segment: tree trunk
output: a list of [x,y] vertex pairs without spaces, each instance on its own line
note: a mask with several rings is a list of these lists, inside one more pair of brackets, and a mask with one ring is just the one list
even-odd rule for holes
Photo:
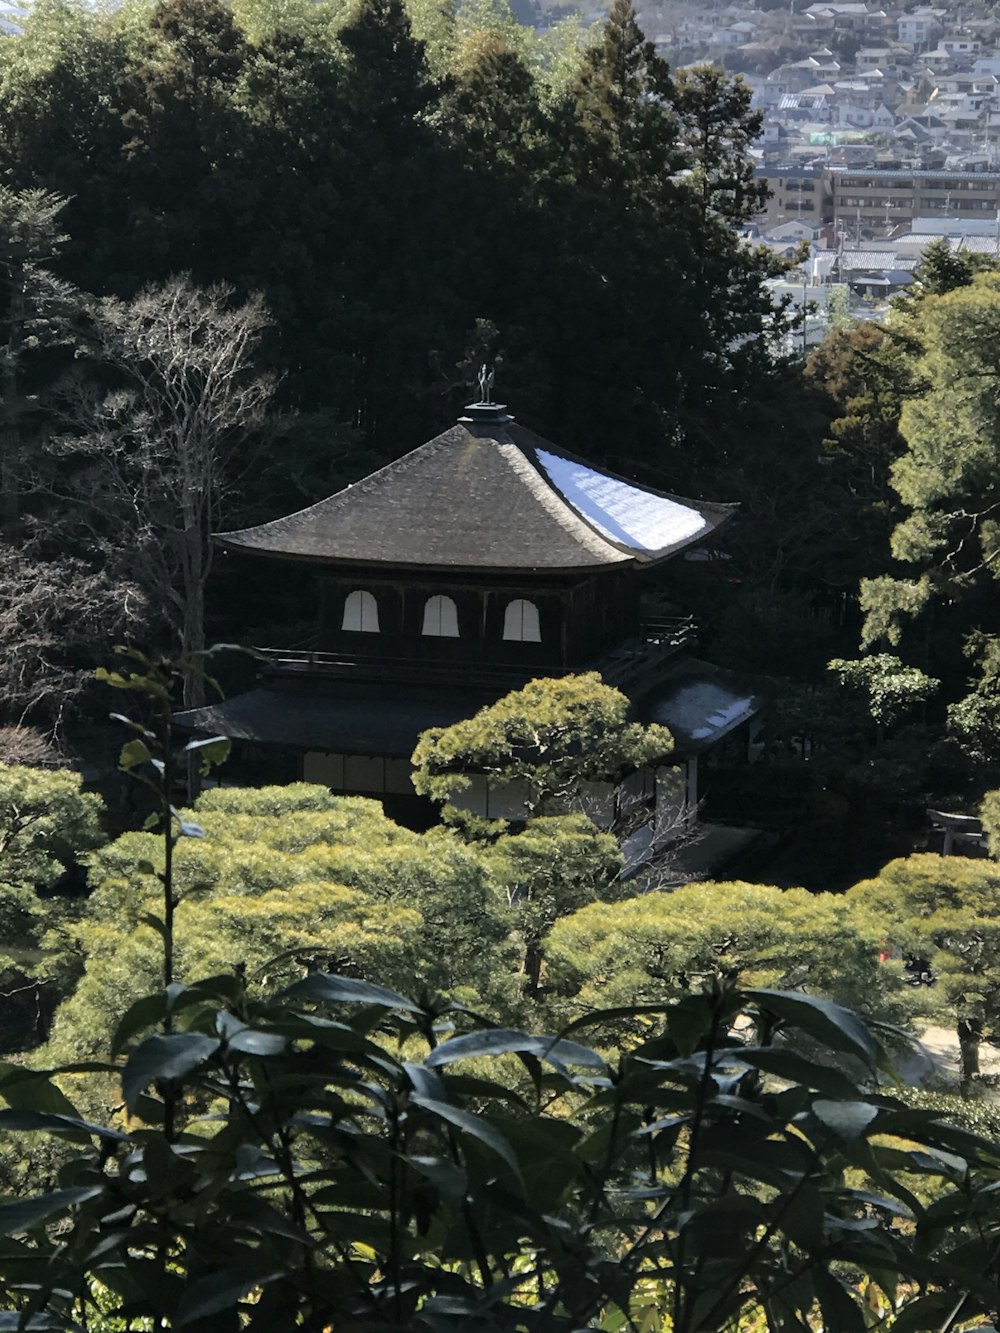
[[[201,708],[206,702],[205,682],[201,669],[204,662],[198,658],[205,650],[205,578],[203,566],[203,546],[200,532],[195,528],[185,531],[184,582],[186,586],[182,627],[182,655],[195,658],[194,668],[185,670],[183,684],[183,702],[185,709]],[[187,800],[192,805],[200,793],[202,782],[200,762],[196,754],[188,753],[186,766]]]
[[963,1095],[967,1095],[973,1078],[980,1073],[979,1051],[983,1033],[982,1020],[973,1018],[959,1020],[957,1027],[961,1059],[961,1090]]
[[527,943],[524,964],[524,969],[528,982],[528,993],[533,997],[537,995],[540,987],[540,975],[543,957],[540,941],[532,940]]

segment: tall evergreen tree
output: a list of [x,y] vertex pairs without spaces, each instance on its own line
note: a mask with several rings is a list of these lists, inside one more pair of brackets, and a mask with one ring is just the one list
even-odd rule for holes
[[[960,693],[967,670],[957,652],[962,640],[980,670],[972,693],[957,705],[952,721],[976,752],[1000,758],[1000,619],[996,611],[996,581],[1000,573],[1000,527],[996,515],[1000,501],[1000,401],[998,390],[1000,275],[985,273],[942,295],[925,297],[896,314],[911,341],[923,348],[913,371],[923,390],[903,403],[899,429],[907,447],[891,468],[891,482],[900,499],[904,515],[892,532],[891,549],[898,573],[863,580],[860,597],[865,614],[864,647],[884,640],[931,656],[921,663],[950,683],[952,694]],[[917,638],[907,627],[918,617],[922,630]]]
[[973,268],[967,256],[955,252],[945,237],[937,237],[927,246],[921,258],[918,274],[919,295],[942,295],[972,282]]
[[42,190],[17,191],[0,185],[0,523],[8,529],[18,521],[25,463],[26,428],[30,418],[37,416],[38,398],[25,374],[28,350],[66,341],[72,315],[80,307],[77,292],[48,268],[66,239],[59,226],[66,199]]
[[658,201],[670,175],[684,164],[678,119],[673,110],[674,87],[668,67],[642,32],[631,0],[614,0],[600,39],[586,53],[575,92],[576,111],[582,134],[578,152],[585,184],[608,193],[623,189],[634,195]]
[[758,180],[749,151],[761,132],[764,115],[752,108],[752,90],[740,77],[731,77],[717,65],[699,65],[679,71],[674,84],[675,107],[680,120],[682,137],[692,167],[689,182],[697,197],[703,224],[714,216],[735,223],[744,222],[760,211],[767,197],[767,185]]
[[346,116],[340,132],[345,154],[342,180],[345,202],[340,231],[344,257],[338,276],[345,341],[341,372],[351,387],[350,421],[367,439],[398,439],[403,431],[430,425],[436,414],[419,415],[419,405],[429,374],[428,351],[443,344],[455,317],[454,286],[462,277],[450,245],[456,227],[449,197],[449,175],[429,116],[442,91],[430,76],[423,44],[414,38],[402,0],[362,0],[338,38],[345,53]]

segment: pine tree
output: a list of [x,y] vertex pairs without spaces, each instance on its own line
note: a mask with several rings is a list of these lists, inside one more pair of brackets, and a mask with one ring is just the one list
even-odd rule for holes
[[706,225],[713,216],[732,223],[745,222],[761,210],[766,200],[768,187],[756,178],[754,164],[748,152],[761,132],[763,115],[752,108],[752,91],[742,78],[730,76],[717,65],[698,65],[679,71],[675,81],[675,103],[692,169],[689,183],[698,198],[702,220]]

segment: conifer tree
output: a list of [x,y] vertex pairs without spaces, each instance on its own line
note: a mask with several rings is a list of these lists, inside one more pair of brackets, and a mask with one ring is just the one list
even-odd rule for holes
[[48,266],[66,240],[60,229],[60,216],[67,201],[56,194],[38,189],[19,191],[0,185],[0,522],[9,529],[19,517],[25,442],[25,424],[37,407],[37,397],[25,392],[25,359],[29,349],[66,341],[71,318],[80,303],[73,287],[59,279]]
[[954,251],[945,237],[938,237],[927,246],[920,261],[919,274],[919,295],[941,295],[971,283],[974,271],[967,257]]
[[764,205],[767,195],[767,185],[757,179],[749,151],[762,130],[763,114],[752,109],[752,91],[742,78],[730,76],[717,65],[699,65],[679,71],[675,80],[674,98],[682,129],[682,136],[693,168],[689,183],[697,197],[703,226],[714,216],[732,223],[741,223],[754,216]]
[[668,67],[640,29],[632,0],[614,0],[600,40],[586,52],[575,92],[576,113],[581,131],[580,158],[592,189],[600,182],[602,193],[613,194],[620,190],[658,201],[669,186],[669,177],[684,164],[678,119],[673,109],[674,88]]
[[448,199],[450,179],[429,117],[441,94],[428,69],[424,45],[414,37],[402,0],[362,0],[338,38],[345,55],[345,118],[337,132],[345,149],[341,178],[346,207],[339,241],[353,260],[336,273],[344,320],[344,372],[350,386],[350,422],[369,441],[378,434],[397,438],[413,424],[412,404],[401,399],[400,384],[421,385],[426,375],[427,349],[437,346],[451,318],[453,283],[462,280],[450,242],[455,232]]
[[970,751],[981,758],[1000,755],[1000,623],[996,610],[996,579],[1000,571],[1000,524],[995,517],[1000,498],[1000,399],[997,394],[998,320],[1000,316],[1000,274],[984,273],[941,295],[927,295],[901,309],[896,318],[911,344],[922,349],[912,368],[920,389],[903,403],[899,426],[906,448],[891,467],[891,482],[901,501],[903,515],[891,535],[891,553],[897,563],[892,573],[862,580],[861,603],[865,616],[862,647],[870,647],[882,641],[909,649],[912,621],[921,620],[921,649],[935,674],[954,679],[968,674],[959,654],[961,645],[979,668],[971,692],[951,707],[951,723]]

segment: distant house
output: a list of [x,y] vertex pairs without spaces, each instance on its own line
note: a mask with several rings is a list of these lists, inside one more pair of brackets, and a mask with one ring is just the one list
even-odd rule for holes
[[897,34],[899,40],[917,51],[925,51],[943,32],[942,19],[946,11],[924,8],[900,16],[897,21]]
[[914,280],[915,259],[908,256],[900,256],[894,248],[885,250],[867,249],[846,249],[838,254],[832,270],[834,279],[849,286],[856,294],[871,298],[888,297],[906,289]]

